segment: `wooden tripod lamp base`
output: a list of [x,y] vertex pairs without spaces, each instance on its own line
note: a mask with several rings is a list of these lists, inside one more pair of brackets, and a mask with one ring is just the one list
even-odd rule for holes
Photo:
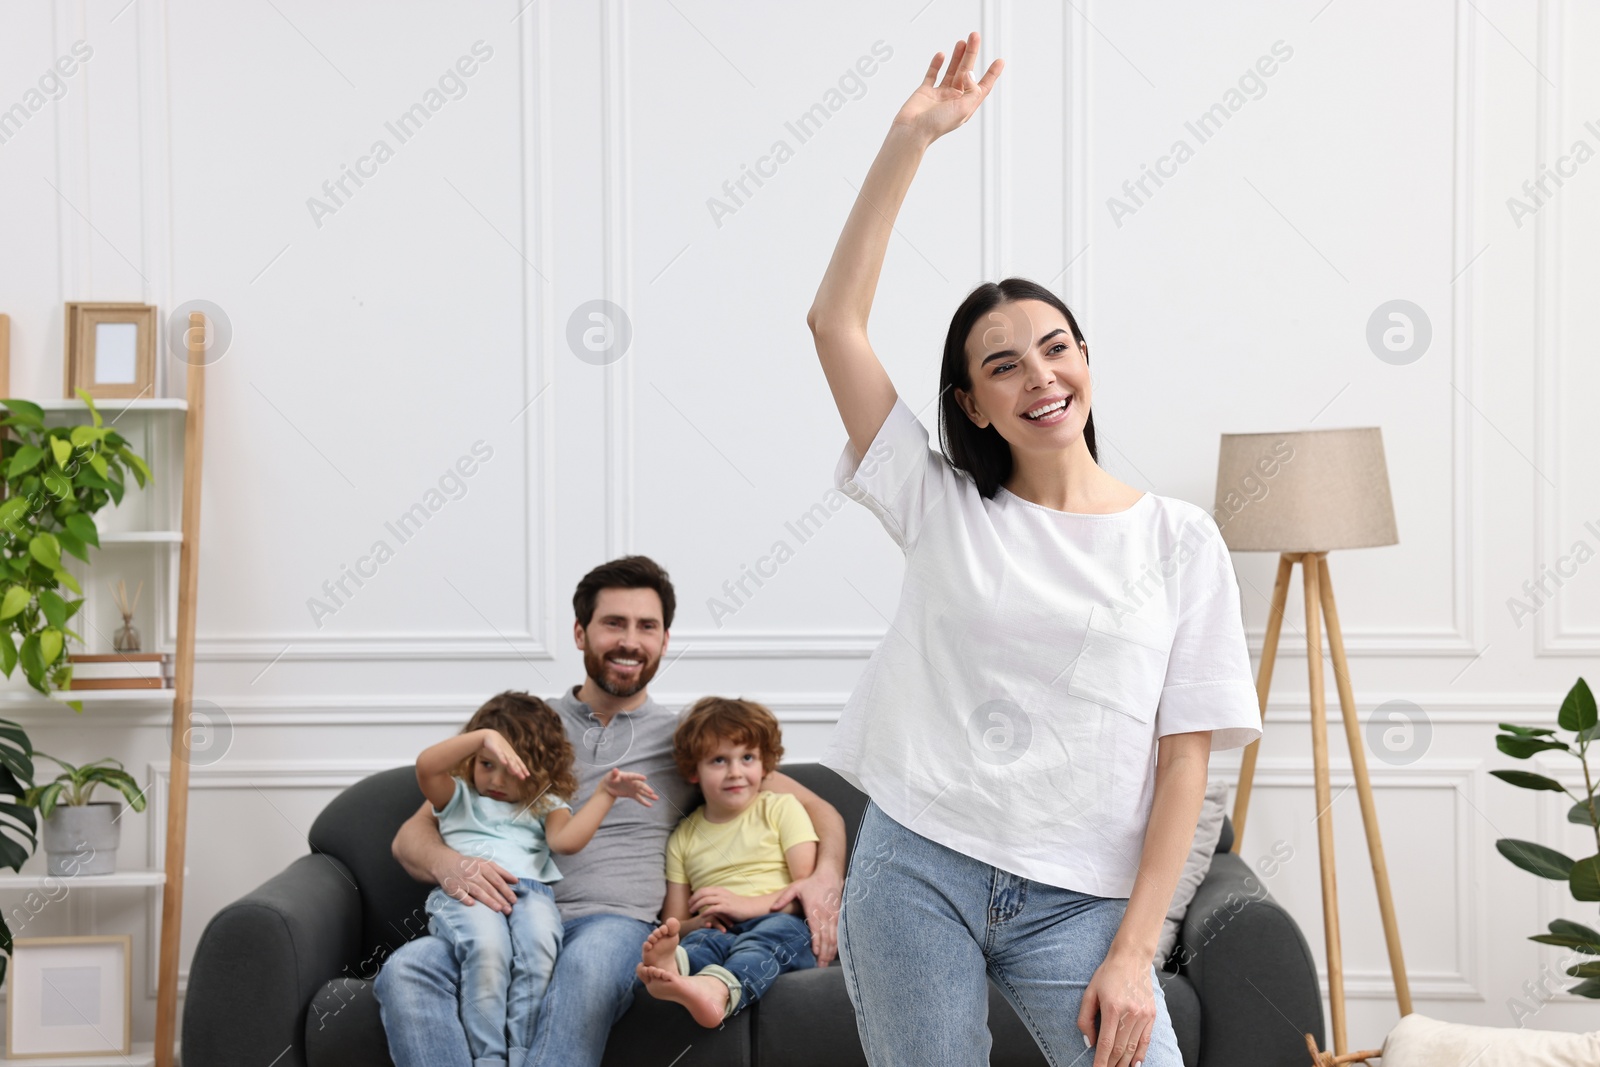
[[1381,1058],[1382,1049],[1370,1049],[1351,1053],[1339,1054],[1319,1050],[1316,1042],[1311,1034],[1304,1035],[1311,1057],[1313,1067],[1343,1067],[1347,1065],[1359,1063],[1371,1067],[1369,1060]]
[[[1413,1011],[1381,838],[1338,615],[1325,552],[1281,553],[1262,653],[1258,682],[1258,700],[1264,716],[1293,566],[1300,561],[1303,570],[1317,826],[1330,1007],[1335,1055],[1346,1053],[1346,1019],[1335,865],[1326,706],[1324,696],[1321,621],[1325,619],[1344,726],[1365,830],[1398,1005],[1402,1017]],[[1260,741],[1245,748],[1233,814],[1235,833],[1232,851],[1240,852]]]

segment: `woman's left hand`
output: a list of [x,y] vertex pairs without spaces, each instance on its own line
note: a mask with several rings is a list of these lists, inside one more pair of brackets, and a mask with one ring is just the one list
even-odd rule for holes
[[[1130,1067],[1143,1061],[1157,1014],[1151,975],[1152,958],[1126,954],[1109,954],[1093,975],[1084,992],[1077,1023],[1089,1044],[1096,1046],[1093,1067]],[[1102,1024],[1096,1033],[1096,1011]]]
[[829,869],[818,868],[811,876],[791,882],[779,894],[772,906],[773,911],[783,910],[792,901],[799,901],[812,934],[812,948],[818,967],[826,968],[837,955],[837,930],[842,901],[843,884],[841,879]]

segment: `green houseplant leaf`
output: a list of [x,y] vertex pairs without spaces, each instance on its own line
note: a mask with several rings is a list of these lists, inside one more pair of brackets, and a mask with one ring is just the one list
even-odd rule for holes
[[[33,787],[33,749],[25,731],[16,723],[0,719],[0,865],[16,872],[37,849],[37,816],[23,801],[26,792]],[[12,937],[4,911],[0,911],[0,951],[10,954]],[[0,979],[4,976],[6,957],[0,955]],[[9,634],[4,643],[9,644]]]
[[1556,731],[1550,728],[1533,728],[1504,723],[1498,723],[1499,729],[1522,736],[1529,737],[1537,736],[1554,735]]
[[1516,786],[1527,789],[1566,792],[1565,786],[1545,776],[1522,771],[1497,769],[1488,772],[1493,776]]
[[38,466],[45,456],[44,448],[34,445],[24,445],[14,453],[7,468],[6,473],[8,480],[13,480]]
[[1526,759],[1542,751],[1557,749],[1567,750],[1571,747],[1565,742],[1554,739],[1525,737],[1521,736],[1513,737],[1500,736],[1495,741],[1500,751],[1515,758]]
[[29,590],[24,586],[14,584],[9,586],[0,602],[0,620],[9,619],[21,613],[33,599]]
[[1600,800],[1583,799],[1577,802],[1568,810],[1567,821],[1581,825],[1596,826],[1596,819],[1600,817]]
[[[1600,935],[1595,935],[1592,930],[1586,935],[1563,933],[1540,934],[1530,936],[1529,940],[1549,945],[1571,949],[1589,954],[1600,955]],[[1566,920],[1557,920],[1550,924],[1551,930],[1556,930],[1558,925]],[[1568,924],[1575,927],[1579,924]]]
[[1584,679],[1579,678],[1566,697],[1558,714],[1558,723],[1562,729],[1576,732],[1589,730],[1597,726],[1597,708],[1594,696]]
[[54,535],[46,532],[40,532],[29,541],[29,551],[33,558],[50,570],[54,571],[60,568],[61,563],[59,542]]
[[63,520],[65,527],[84,543],[99,547],[98,529],[96,524],[90,516],[79,512],[67,514]]
[[60,595],[51,590],[41,590],[38,595],[39,604],[51,627],[60,628],[64,625],[69,615],[67,603]]
[[14,399],[0,399],[0,404],[7,408],[20,425],[27,425],[33,428],[43,428],[44,411],[40,406],[29,401]]
[[1568,989],[1569,993],[1590,998],[1600,998],[1600,978],[1591,977]]
[[1568,878],[1570,889],[1574,899],[1587,902],[1600,901],[1600,853],[1574,862]]
[[73,390],[79,398],[84,401],[92,417],[94,427],[98,428],[103,426],[103,420],[94,402],[94,398],[80,386]]
[[1560,852],[1537,843],[1507,838],[1496,840],[1496,848],[1504,856],[1520,868],[1545,878],[1566,881],[1571,875],[1574,861]]

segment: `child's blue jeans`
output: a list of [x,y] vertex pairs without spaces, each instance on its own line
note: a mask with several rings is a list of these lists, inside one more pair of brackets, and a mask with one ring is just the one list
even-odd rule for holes
[[436,888],[426,898],[430,933],[448,942],[460,968],[459,1012],[475,1067],[517,1067],[526,1061],[537,1018],[563,938],[563,928],[549,884],[524,878],[518,881],[517,898],[508,917],[481,903],[467,905]]
[[692,931],[681,940],[679,948],[688,959],[678,958],[684,974],[697,974],[708,968],[712,976],[727,983],[730,977],[738,984],[736,991],[731,984],[728,1017],[761,997],[780,973],[815,967],[816,960],[811,948],[811,931],[804,920],[792,914],[777,912],[730,925],[726,932],[704,927]]

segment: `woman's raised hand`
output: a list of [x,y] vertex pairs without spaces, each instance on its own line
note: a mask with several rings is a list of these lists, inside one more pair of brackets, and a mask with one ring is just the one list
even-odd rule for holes
[[1003,59],[994,60],[980,81],[972,73],[981,36],[974,30],[966,40],[957,42],[943,80],[938,80],[944,53],[935,53],[922,83],[897,113],[891,125],[908,127],[923,135],[930,142],[964,124],[991,91],[1004,67]]

